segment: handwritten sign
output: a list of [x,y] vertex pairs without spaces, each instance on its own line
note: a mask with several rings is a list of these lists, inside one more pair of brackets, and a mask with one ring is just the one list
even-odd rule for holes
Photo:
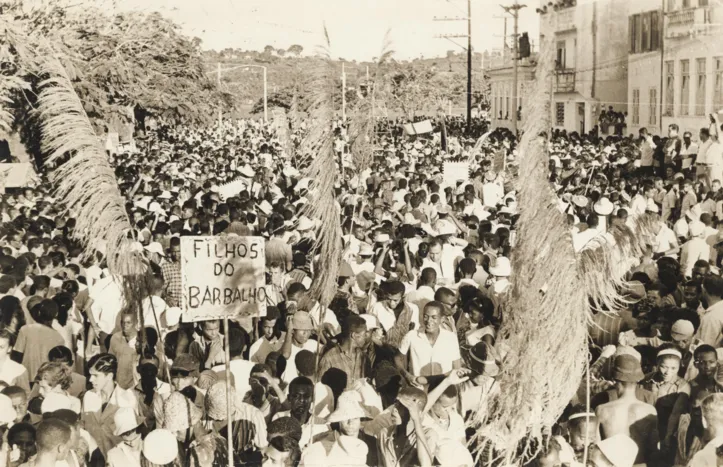
[[265,241],[263,237],[213,236],[181,236],[181,268],[183,295],[183,322],[192,322],[211,319],[233,318],[247,316],[266,316],[265,269]]
[[443,181],[449,186],[456,187],[457,181],[469,181],[469,174],[470,166],[469,162],[445,162],[443,166]]

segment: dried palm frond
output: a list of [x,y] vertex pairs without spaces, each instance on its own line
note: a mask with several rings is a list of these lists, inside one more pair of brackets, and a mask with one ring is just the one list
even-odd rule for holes
[[133,242],[131,237],[132,227],[125,208],[125,200],[119,191],[114,171],[73,87],[64,67],[50,52],[45,52],[43,60],[39,61],[39,75],[46,77],[39,85],[40,91],[38,101],[43,134],[42,149],[48,156],[48,162],[56,162],[69,155],[69,159],[50,174],[51,181],[55,186],[55,196],[70,215],[76,219],[75,237],[83,245],[85,254],[90,255],[98,251],[105,253],[110,272],[115,275],[128,276],[142,273],[146,270],[141,254],[131,249]]
[[646,245],[651,244],[660,227],[661,219],[658,214],[644,214],[634,219],[632,227],[621,225],[614,225],[607,230],[609,235],[596,238],[591,241],[590,247],[581,252],[578,259],[579,275],[592,304],[596,309],[614,312],[627,304],[620,296],[620,291],[626,288],[625,274],[631,269],[631,259],[643,257]]
[[321,62],[313,71],[311,80],[310,128],[302,144],[304,153],[313,155],[312,161],[304,175],[312,180],[312,199],[302,208],[302,213],[315,220],[319,226],[312,256],[319,255],[320,259],[315,269],[314,280],[310,289],[310,296],[328,307],[336,292],[337,278],[342,254],[340,215],[339,207],[335,198],[335,186],[339,178],[339,170],[334,149],[334,135],[332,126],[335,119],[334,96],[336,89],[335,77],[336,73],[331,61],[329,37],[325,27],[325,45],[319,48],[318,53]]
[[545,139],[539,135],[549,130],[549,84],[552,74],[552,45],[548,42],[544,47],[537,68],[538,78],[528,103],[528,116],[520,146],[519,185],[519,202],[518,241],[512,256],[513,281],[498,342],[499,348],[510,349],[503,360],[500,374],[497,379],[501,390],[490,396],[487,409],[474,416],[473,426],[478,429],[472,441],[479,458],[490,447],[510,464],[532,456],[540,448],[543,430],[555,423],[577,390],[585,367],[588,313],[589,309],[585,292],[578,282],[579,272],[566,217],[558,210],[555,195],[549,183],[548,158]]
[[376,118],[381,114],[380,109],[386,107],[381,89],[383,85],[383,67],[394,54],[389,31],[385,35],[380,55],[376,63],[373,80],[367,83],[368,97],[359,100],[356,108],[352,109],[349,128],[349,143],[355,172],[358,174],[370,167],[373,160],[375,141]]

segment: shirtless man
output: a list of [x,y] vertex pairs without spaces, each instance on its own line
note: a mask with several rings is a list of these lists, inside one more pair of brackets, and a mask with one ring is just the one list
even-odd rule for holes
[[654,466],[657,456],[657,447],[659,439],[657,425],[657,415],[655,407],[637,399],[635,390],[638,382],[644,378],[640,363],[635,357],[628,355],[620,355],[615,360],[615,367],[613,377],[618,395],[617,399],[599,406],[596,410],[596,415],[600,425],[601,438],[605,440],[616,435],[626,435],[633,439],[638,447],[638,451],[635,464]]
[[691,392],[690,397],[690,402],[695,401],[699,392],[705,391],[710,394],[723,392],[723,387],[717,380],[717,376],[719,368],[717,353],[715,348],[706,344],[697,347],[694,352],[693,357],[694,366],[698,371],[698,375],[690,381]]

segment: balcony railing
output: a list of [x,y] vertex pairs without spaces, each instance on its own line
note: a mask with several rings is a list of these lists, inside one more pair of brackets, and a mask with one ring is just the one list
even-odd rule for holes
[[667,14],[666,38],[671,38],[685,36],[692,34],[707,34],[712,30],[713,22],[713,15],[711,7],[700,7],[696,8],[674,11]]
[[690,9],[682,10],[670,12],[668,14],[669,26],[674,26],[690,24],[694,22],[695,18],[694,10]]
[[575,78],[576,74],[575,70],[569,69],[556,69],[555,86],[555,92],[565,93],[574,92],[575,90]]

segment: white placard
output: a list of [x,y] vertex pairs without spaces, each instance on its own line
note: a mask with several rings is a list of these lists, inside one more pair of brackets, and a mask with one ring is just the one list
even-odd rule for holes
[[457,182],[461,180],[465,182],[469,180],[469,169],[470,165],[469,162],[445,162],[443,166],[443,180],[448,186],[455,187]]
[[183,295],[182,309],[184,322],[192,322],[211,319],[234,318],[248,316],[264,316],[266,312],[265,271],[265,238],[232,236],[191,236],[181,237],[181,268]]

